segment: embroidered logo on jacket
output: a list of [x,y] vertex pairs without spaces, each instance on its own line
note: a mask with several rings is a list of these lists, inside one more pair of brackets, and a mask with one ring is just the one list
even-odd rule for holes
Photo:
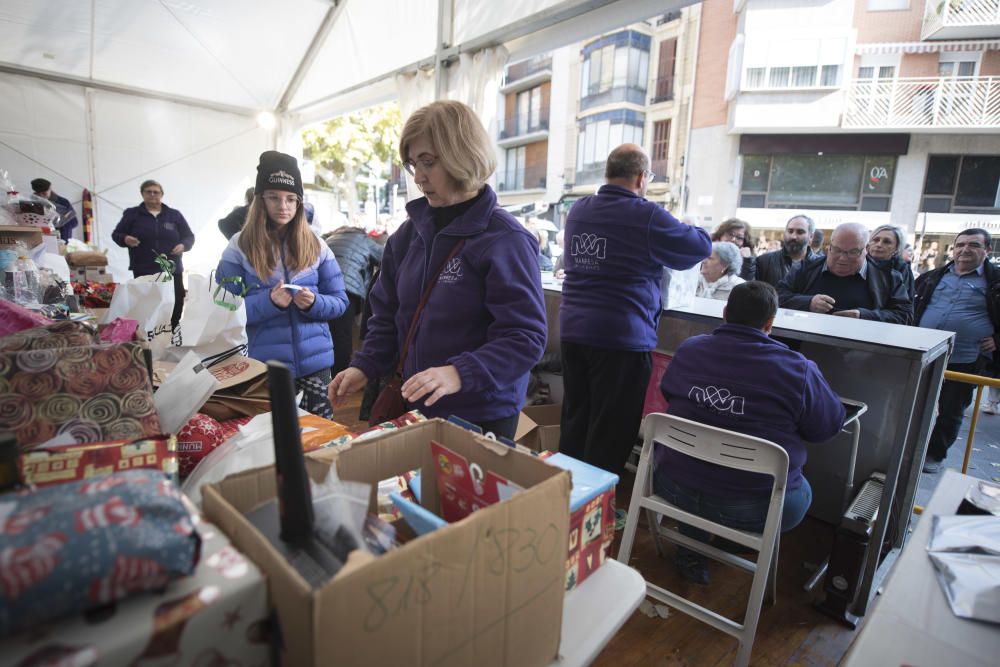
[[705,387],[692,386],[689,392],[688,398],[700,405],[708,407],[721,413],[729,412],[735,415],[744,415],[744,397],[732,395],[728,389],[709,385]]
[[457,257],[450,259],[442,270],[439,279],[439,283],[453,283],[458,281],[463,276],[462,263],[461,257]]
[[282,184],[295,187],[295,180],[293,176],[287,172],[280,170],[279,171],[271,173],[267,181],[272,184]]
[[572,235],[571,253],[575,258],[583,255],[597,257],[595,258],[605,260],[607,239],[593,234],[583,234]]

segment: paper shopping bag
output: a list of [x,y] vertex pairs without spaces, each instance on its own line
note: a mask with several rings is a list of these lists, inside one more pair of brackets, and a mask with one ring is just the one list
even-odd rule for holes
[[175,302],[173,281],[164,281],[156,276],[144,276],[119,284],[115,292],[104,319],[108,323],[119,317],[138,321],[141,338],[148,342],[154,359],[163,359],[165,349],[171,345],[172,337],[171,319]]
[[203,360],[235,347],[245,347],[247,343],[246,328],[246,312],[243,299],[226,291],[219,286],[213,285],[209,279],[199,274],[189,274],[187,295],[179,326],[169,345],[165,347],[160,358],[170,361],[179,361],[188,351],[192,351]]

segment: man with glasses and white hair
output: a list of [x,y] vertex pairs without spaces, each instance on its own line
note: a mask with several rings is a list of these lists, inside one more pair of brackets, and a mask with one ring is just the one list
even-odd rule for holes
[[893,271],[885,272],[871,266],[865,257],[869,234],[867,228],[859,223],[843,223],[834,230],[826,257],[814,257],[792,271],[779,283],[778,292],[781,307],[818,313],[901,324],[911,324],[913,317],[913,308],[899,272]]
[[[992,244],[991,235],[986,230],[976,228],[963,231],[955,238],[954,260],[946,265],[920,275],[915,283],[915,321],[918,326],[956,332],[955,343],[947,368],[956,372],[994,376],[1000,356],[997,343],[1000,330],[1000,270],[987,260]],[[946,380],[942,385],[938,403],[938,416],[929,440],[923,471],[927,473],[938,473],[949,449],[957,437],[967,408],[971,403],[975,385]]]

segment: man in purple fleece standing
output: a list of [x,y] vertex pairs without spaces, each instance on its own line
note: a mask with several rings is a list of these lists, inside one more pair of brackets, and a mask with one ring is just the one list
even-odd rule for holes
[[[801,471],[807,459],[804,441],[823,442],[835,436],[842,426],[846,411],[814,363],[769,336],[778,305],[777,293],[769,283],[753,281],[736,286],[732,291],[723,314],[725,323],[709,334],[692,337],[681,344],[663,376],[660,387],[672,415],[775,442],[788,452],[789,466],[781,532],[791,530],[803,519],[812,501],[812,489]],[[700,461],[665,447],[655,448],[654,491],[672,505],[735,529],[762,532],[774,479],[769,476],[730,469]],[[680,546],[674,561],[683,577],[700,584],[709,583],[705,557]],[[709,536],[702,531],[681,523],[681,533],[703,541]]]
[[645,392],[651,372],[650,351],[655,347],[661,306],[660,283],[663,268],[688,269],[712,254],[711,242],[706,231],[679,222],[662,207],[643,198],[652,176],[647,155],[635,144],[623,144],[612,151],[607,161],[604,184],[595,195],[579,199],[569,212],[565,227],[565,272],[560,313],[561,348],[565,389],[561,421],[560,452],[620,475],[638,434]]

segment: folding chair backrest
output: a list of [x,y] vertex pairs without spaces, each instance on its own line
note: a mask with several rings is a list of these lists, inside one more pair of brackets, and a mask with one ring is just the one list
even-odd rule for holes
[[788,456],[784,449],[770,441],[703,424],[663,413],[652,413],[645,418],[642,426],[644,439],[707,462],[730,468],[771,475],[774,479],[776,490],[784,490],[787,482]]

